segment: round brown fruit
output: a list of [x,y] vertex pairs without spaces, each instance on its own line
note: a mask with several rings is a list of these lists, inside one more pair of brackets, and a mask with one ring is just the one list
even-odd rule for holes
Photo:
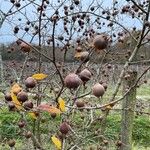
[[29,110],[33,108],[33,104],[30,100],[25,102],[24,102],[23,106],[25,110]]
[[78,106],[79,108],[84,107],[84,102],[82,101],[77,101],[76,104],[77,108]]
[[25,136],[27,139],[31,137],[32,135],[33,134],[29,131],[25,133]]
[[105,35],[98,35],[94,38],[93,43],[94,47],[98,50],[102,50],[106,48],[107,48],[108,42],[107,36]]
[[81,56],[80,57],[81,61],[85,61],[85,62],[89,61],[89,52],[87,51],[83,51],[82,53],[81,51]]
[[30,52],[31,51],[31,47],[27,44],[23,42],[21,42],[20,47],[23,52]]
[[82,49],[79,45],[76,49],[77,52],[81,52],[82,50]]
[[91,72],[87,69],[85,69],[81,71],[79,75],[79,76],[83,82],[88,82],[86,81],[90,80],[91,76],[92,76]]
[[10,93],[6,93],[5,96],[5,100],[8,101],[12,101],[12,98]]
[[105,90],[103,86],[101,84],[97,83],[93,86],[92,91],[94,96],[98,97],[98,98],[103,96],[105,92]]
[[36,85],[36,80],[32,77],[28,77],[25,81],[25,86],[28,88],[34,88]]
[[78,4],[79,6],[80,0],[74,0],[74,2],[77,6]]
[[22,120],[18,122],[18,124],[19,128],[23,128],[25,126],[25,122]]
[[11,139],[8,141],[8,145],[11,147],[14,147],[16,142],[14,141],[16,140]]
[[60,126],[60,128],[59,129],[62,134],[67,134],[69,131],[69,125],[65,122],[63,122]]
[[24,102],[28,100],[28,94],[25,92],[22,91],[17,94],[17,99],[22,102]]
[[70,89],[76,89],[81,83],[82,82],[78,75],[74,73],[71,73],[65,77],[64,82],[65,86]]
[[122,142],[120,140],[116,142],[116,146],[120,147],[122,144]]
[[50,114],[53,119],[56,117],[56,113],[52,113]]
[[15,110],[15,106],[13,102],[9,102],[8,105],[9,111],[14,111]]

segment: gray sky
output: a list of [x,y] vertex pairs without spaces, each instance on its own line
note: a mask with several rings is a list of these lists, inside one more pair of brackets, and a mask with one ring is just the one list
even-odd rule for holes
[[[9,43],[14,41],[17,39],[15,35],[14,37],[13,30],[14,26],[16,25],[21,26],[22,30],[25,26],[25,23],[26,17],[19,12],[18,12],[13,15],[7,18],[0,29],[0,43]],[[131,19],[131,17],[127,17],[126,15],[122,16],[119,16],[119,22],[123,25],[128,28],[135,26],[135,27],[139,28],[141,27],[141,23],[136,19]],[[37,20],[37,17],[36,8],[31,4],[21,11],[21,12],[26,15],[29,20]],[[0,10],[1,10],[6,13],[12,6],[12,4],[8,1],[10,0],[0,0]],[[98,5],[95,3],[91,3],[93,2],[93,0],[81,0],[82,6],[82,10],[87,10],[88,6],[91,4],[94,6]],[[113,0],[106,0],[102,1],[102,0],[98,2],[103,4],[101,5],[106,9],[112,8],[112,4]],[[60,22],[60,24],[57,28],[56,31],[58,35],[63,33],[62,27]],[[25,34],[23,38],[24,38],[24,40],[30,41],[31,37],[29,34]],[[54,10],[55,9],[50,8],[47,9],[47,13],[50,17]],[[124,4],[126,2],[123,0],[119,0],[119,2],[117,5],[118,8]],[[19,34],[17,34],[17,37],[21,38],[23,35],[24,31],[21,31],[20,29]],[[55,1],[57,0],[50,0],[50,3],[54,5],[58,5],[59,4]],[[107,31],[107,27],[103,27],[102,31],[100,32]],[[25,5],[26,4],[28,0],[23,1],[23,5]],[[23,21],[18,21],[19,18],[23,19],[21,20]],[[14,8],[13,11],[15,11],[18,9]],[[38,2],[38,0],[35,0],[35,2]],[[102,11],[98,9],[97,14],[98,12],[98,11]],[[35,37],[35,41],[37,40]],[[96,0],[95,0],[95,2],[98,1]],[[63,11],[62,14],[60,15],[63,15]],[[80,8],[75,8],[78,9]],[[60,10],[62,10],[61,8]],[[50,25],[49,27],[50,29]],[[46,30],[48,31],[48,29]],[[49,32],[50,30],[49,28]]]

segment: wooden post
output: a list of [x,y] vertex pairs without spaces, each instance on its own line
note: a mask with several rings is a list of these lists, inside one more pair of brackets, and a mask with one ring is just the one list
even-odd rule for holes
[[[134,111],[136,103],[136,86],[130,90],[130,91],[125,97],[123,100],[122,105],[122,113],[121,130],[121,138],[122,144],[120,148],[120,150],[131,150],[132,148],[132,131],[133,127]],[[136,82],[137,76],[137,72],[135,71],[130,71],[124,80],[123,94],[129,89],[133,86],[134,86]]]

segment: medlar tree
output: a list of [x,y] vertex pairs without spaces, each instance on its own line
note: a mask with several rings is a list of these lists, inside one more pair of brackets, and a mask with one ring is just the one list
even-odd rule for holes
[[[8,5],[7,10],[1,8],[2,19],[1,24],[1,29],[5,27],[6,23],[10,27],[9,31],[16,40],[17,47],[20,49],[20,53],[24,53],[25,59],[20,68],[15,70],[14,82],[9,85],[10,89],[5,92],[5,100],[10,111],[17,111],[20,115],[18,125],[26,139],[32,138],[34,149],[44,149],[43,141],[50,136],[52,140],[58,149],[80,149],[88,143],[93,143],[98,140],[97,149],[105,149],[109,148],[109,139],[106,139],[105,134],[106,120],[109,113],[113,108],[117,104],[135,87],[140,80],[149,69],[149,66],[137,80],[135,85],[127,90],[121,98],[116,99],[119,90],[123,79],[133,60],[140,50],[142,46],[149,42],[148,36],[150,29],[149,15],[150,11],[150,0],[138,2],[132,0],[120,1],[114,0],[110,2],[105,1],[99,2],[95,0],[90,1],[78,0],[61,1],[59,0],[55,2],[47,0],[38,1],[30,0],[15,1],[15,0],[1,2],[3,7]],[[117,81],[109,100],[103,100],[106,93],[110,91],[107,89],[110,84],[109,74],[113,66],[112,64],[117,62],[114,57],[118,52],[111,48],[117,43],[121,44],[126,43],[125,39],[130,36],[135,44],[132,50],[123,52],[124,64],[120,72],[118,72]],[[50,120],[47,124],[50,126],[53,121],[57,123],[57,130],[48,131],[44,138],[41,129],[44,112],[49,112],[54,121]],[[33,74],[30,69],[27,73],[27,64],[32,56],[36,56],[36,67]],[[67,56],[74,52],[73,64],[67,63]],[[45,73],[44,66],[45,60],[50,67],[49,72]],[[123,141],[117,140],[116,148],[127,149],[121,147]],[[32,128],[29,124],[27,115],[30,115],[33,120]],[[11,139],[8,143],[10,147],[15,147],[15,141]],[[82,120],[80,125],[77,121],[76,116],[80,116]],[[95,121],[98,125],[98,129],[94,128]],[[138,30],[138,35],[133,33]],[[95,132],[90,132],[93,128]],[[58,120],[54,119],[59,116]],[[118,59],[122,60],[122,56]],[[52,94],[48,94],[50,90]],[[59,56],[61,56],[59,61]]]

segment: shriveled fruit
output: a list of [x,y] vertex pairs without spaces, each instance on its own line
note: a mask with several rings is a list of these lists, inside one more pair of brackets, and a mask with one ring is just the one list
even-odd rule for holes
[[15,104],[13,102],[9,102],[8,105],[9,111],[14,111],[15,109]]
[[82,52],[81,53],[80,60],[83,61],[87,62],[88,60],[89,62],[89,52],[88,51],[84,51]]
[[122,144],[122,142],[120,140],[116,142],[116,146],[120,147]]
[[30,131],[29,131],[25,133],[25,136],[27,139],[31,137],[32,136],[32,132]]
[[11,147],[14,147],[16,143],[15,140],[11,139],[8,141],[8,145]]
[[81,71],[79,75],[79,76],[83,82],[88,82],[86,81],[90,80],[91,76],[92,76],[91,72],[87,69],[85,69]]
[[84,107],[84,102],[82,101],[77,101],[76,104],[77,108],[78,106],[79,108]]
[[25,110],[29,110],[33,108],[33,104],[30,100],[25,102],[24,102],[23,106]]
[[78,4],[79,6],[80,0],[74,0],[74,2],[77,6]]
[[78,75],[74,73],[71,73],[65,77],[64,82],[65,86],[70,89],[76,89],[81,83],[82,82]]
[[6,93],[5,96],[5,100],[8,101],[12,101],[12,98],[10,93]]
[[24,102],[28,100],[28,94],[26,92],[22,91],[17,94],[17,99],[22,102]]
[[25,86],[28,88],[34,88],[36,85],[36,80],[32,77],[28,77],[25,81]]
[[79,45],[76,49],[77,52],[81,52],[82,50],[82,49]]
[[54,119],[56,117],[56,113],[51,113],[51,117]]
[[22,120],[18,122],[18,124],[19,128],[23,128],[25,125],[25,121]]
[[97,83],[93,86],[92,91],[94,96],[98,97],[102,97],[104,95],[105,91],[104,87],[100,84],[98,83]]
[[93,43],[94,47],[98,50],[102,50],[106,48],[107,48],[108,42],[107,36],[105,35],[98,35],[94,38]]
[[20,47],[23,52],[30,52],[31,51],[31,47],[27,44],[23,42],[21,42]]
[[62,134],[67,134],[69,131],[69,124],[68,126],[67,122],[63,122],[60,126],[60,129],[59,129]]

